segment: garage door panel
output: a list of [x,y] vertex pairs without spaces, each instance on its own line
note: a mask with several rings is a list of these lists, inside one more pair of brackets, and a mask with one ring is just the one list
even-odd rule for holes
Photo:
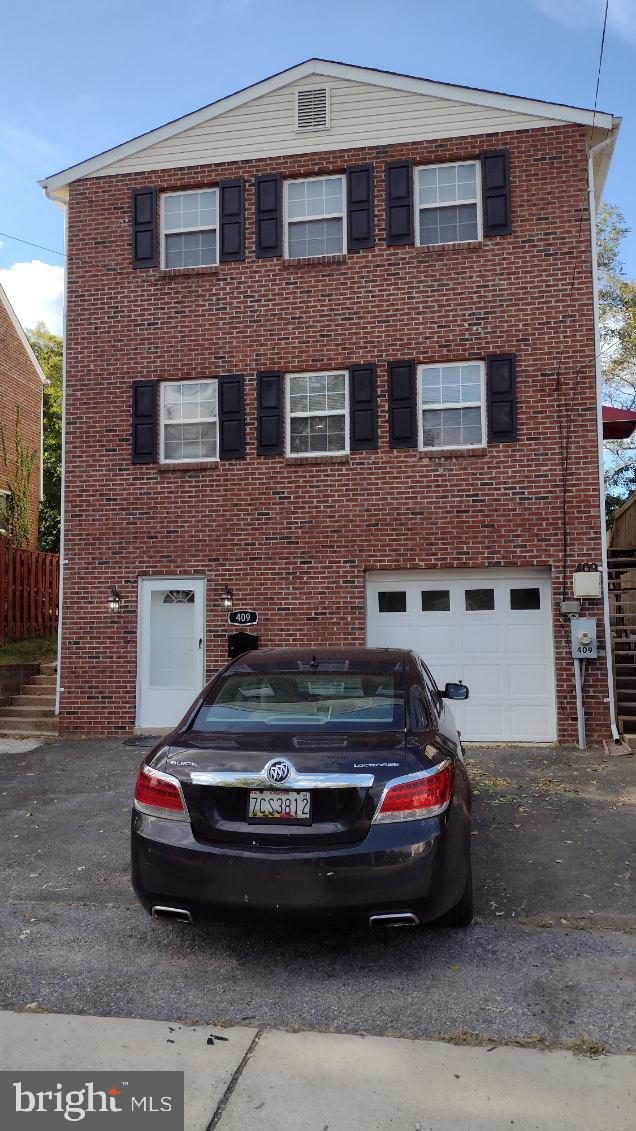
[[478,664],[472,663],[463,665],[462,680],[468,686],[470,695],[473,699],[477,696],[500,696],[506,693],[507,674],[501,665],[489,664]]
[[[471,692],[468,702],[453,704],[452,711],[466,741],[553,741],[556,727],[550,580],[546,572],[527,570],[484,570],[390,572],[369,576],[367,640],[372,645],[410,648],[420,654],[441,688],[448,681],[464,680]],[[378,613],[378,591],[399,588],[405,591],[407,613]],[[442,600],[438,597],[426,599],[431,611],[422,609],[422,592],[449,592],[450,610],[432,607]]]

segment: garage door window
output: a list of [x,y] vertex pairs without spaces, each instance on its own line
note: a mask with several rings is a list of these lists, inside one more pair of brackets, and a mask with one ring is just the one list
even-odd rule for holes
[[537,586],[536,588],[511,588],[510,593],[510,609],[514,611],[540,610],[540,590]]
[[402,612],[406,611],[406,591],[380,591],[378,594],[378,607],[380,613]]
[[484,445],[485,425],[484,394],[484,366],[481,362],[420,367],[418,385],[420,406],[419,415],[420,449],[480,447]]
[[465,603],[466,611],[470,612],[487,611],[494,610],[495,604],[494,590],[490,588],[481,588],[479,589],[467,589],[465,592]]
[[450,611],[450,592],[446,590],[421,591],[421,604],[423,612],[443,612]]

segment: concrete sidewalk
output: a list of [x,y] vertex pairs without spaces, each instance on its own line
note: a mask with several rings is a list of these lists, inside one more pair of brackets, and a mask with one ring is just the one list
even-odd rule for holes
[[382,1131],[524,1131],[627,1131],[633,1127],[636,1057],[612,1055],[596,1059],[578,1058],[563,1050],[540,1051],[511,1047],[466,1047],[425,1040],[305,1032],[293,1033],[242,1027],[224,1028],[135,1020],[5,1012],[0,1014],[0,1069],[183,1070],[185,1074],[185,1131]]

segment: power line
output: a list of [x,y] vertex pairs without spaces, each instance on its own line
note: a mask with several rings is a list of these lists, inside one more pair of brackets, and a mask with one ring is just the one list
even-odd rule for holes
[[55,249],[52,249],[36,243],[8,233],[0,231],[0,237],[7,238],[25,245],[34,247],[52,254],[58,255],[64,258],[64,253]]

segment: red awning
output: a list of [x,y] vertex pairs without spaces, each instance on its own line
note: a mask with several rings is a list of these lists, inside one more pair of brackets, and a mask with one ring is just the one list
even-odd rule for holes
[[629,438],[636,428],[636,411],[603,405],[602,407],[603,439],[608,440]]

